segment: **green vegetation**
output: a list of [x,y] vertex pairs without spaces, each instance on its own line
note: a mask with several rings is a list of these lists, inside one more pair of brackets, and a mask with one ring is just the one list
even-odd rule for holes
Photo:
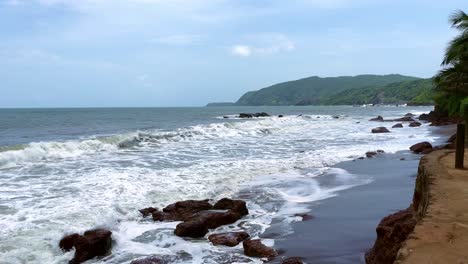
[[[450,18],[450,22],[452,27],[460,31],[459,35],[454,38],[449,44],[446,50],[444,58],[441,65],[443,68],[434,78],[434,82],[438,93],[435,99],[438,111],[451,116],[463,116],[463,107],[467,105],[468,99],[468,15],[464,12],[458,9]],[[464,119],[468,119],[466,115]]]
[[281,83],[255,91],[249,92],[243,95],[236,103],[236,105],[307,105],[330,104],[359,104],[382,103],[403,103],[426,104],[432,103],[432,85],[430,79],[423,79],[395,74],[389,75],[365,75],[321,78],[316,76],[288,82]]
[[374,86],[362,88],[355,88],[341,92],[327,99],[323,100],[323,104],[340,105],[372,104],[402,104],[406,103],[416,105],[426,105],[433,104],[432,95],[433,97],[433,84],[431,79],[418,79],[420,80],[415,80],[392,83],[382,86]]

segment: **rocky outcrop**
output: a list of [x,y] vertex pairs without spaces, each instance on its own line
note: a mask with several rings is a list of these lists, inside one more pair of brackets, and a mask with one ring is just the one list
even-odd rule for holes
[[409,124],[409,127],[417,127],[421,126],[421,123],[420,123],[416,121],[412,122]]
[[211,229],[219,227],[223,225],[231,224],[242,218],[243,216],[231,210],[224,211],[210,210],[206,211],[202,211],[191,216],[191,219],[177,225],[175,231],[175,235],[183,237],[190,237],[195,238],[202,237]]
[[252,240],[248,239],[249,240],[244,240],[243,244],[244,250],[245,255],[252,257],[255,257],[272,259],[278,255],[276,251],[272,248],[268,247],[262,243],[260,239],[256,239]]
[[60,248],[65,251],[69,251],[73,248],[75,248],[75,253],[73,259],[69,261],[69,264],[77,264],[81,263],[98,256],[104,256],[108,254],[111,248],[112,244],[111,231],[104,229],[95,229],[86,231],[82,236],[77,233],[65,236],[60,240],[59,245]]
[[368,121],[374,121],[383,122],[384,120],[385,119],[381,116],[377,116],[376,118],[373,118]]
[[205,210],[209,210],[214,207],[209,203],[209,200],[184,200],[186,201],[181,201],[171,204],[167,206],[161,211],[156,210],[151,213],[154,221],[185,221],[191,219],[192,215]]
[[446,125],[455,124],[459,123],[463,121],[461,118],[457,117],[448,117],[448,115],[449,114],[436,111],[432,111],[427,114],[422,114],[419,116],[419,120],[428,121],[426,122],[431,122],[431,126],[439,126]]
[[208,200],[189,200],[181,201],[168,205],[161,211],[156,208],[151,207],[139,210],[145,216],[151,214],[154,221],[182,221],[182,223],[178,224],[174,232],[178,236],[195,238],[202,237],[211,229],[224,225],[233,223],[249,213],[245,202],[240,200],[236,200],[224,198],[212,205]]
[[[456,240],[457,245],[450,245],[450,233],[446,231],[454,229],[453,221],[461,226],[463,221],[468,221],[457,212],[465,212],[466,204],[465,186],[459,186],[467,183],[464,171],[447,170],[447,163],[450,168],[453,162],[453,151],[439,150],[423,157],[419,164],[412,203],[408,208],[383,218],[376,229],[377,237],[373,248],[366,253],[366,264],[423,263],[462,263],[455,260],[468,259],[468,254],[456,250],[467,242],[462,239]],[[468,233],[463,229],[456,232]],[[436,253],[441,247],[446,247]],[[451,158],[446,157],[450,154]]]
[[226,246],[231,247],[237,246],[238,244],[246,239],[247,239],[251,236],[248,233],[244,232],[231,232],[227,233],[211,234],[208,238],[213,245],[222,245]]
[[405,116],[400,118],[394,119],[391,121],[405,122],[409,122],[416,121],[410,116]]
[[378,127],[373,129],[370,131],[373,133],[389,133],[390,131],[385,127]]
[[257,113],[241,113],[237,116],[240,118],[245,118],[262,117],[269,117],[270,115],[268,113],[264,112],[261,112]]
[[370,251],[366,253],[366,263],[371,264],[392,264],[395,260],[399,249],[408,236],[413,230],[417,220],[414,217],[414,211],[411,205],[409,208],[400,211],[383,218],[376,228],[377,238],[373,247]]
[[410,150],[416,153],[423,153],[423,152],[433,148],[431,144],[428,142],[422,142],[415,144],[410,147]]

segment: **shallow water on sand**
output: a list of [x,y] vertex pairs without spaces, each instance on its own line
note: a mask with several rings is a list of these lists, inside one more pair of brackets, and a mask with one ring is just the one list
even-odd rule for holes
[[[230,248],[213,246],[205,240],[187,240],[172,235],[176,223],[155,223],[140,216],[137,210],[149,206],[162,207],[177,200],[231,197],[246,199],[251,214],[235,224],[214,230],[246,230],[254,237],[259,235],[274,221],[284,225],[283,232],[290,231],[290,223],[299,220],[294,215],[308,210],[304,204],[338,195],[340,191],[371,182],[373,178],[353,175],[342,169],[332,168],[333,164],[362,156],[366,151],[381,149],[387,152],[396,152],[423,140],[431,141],[438,140],[426,123],[417,128],[392,129],[392,133],[370,134],[370,128],[383,125],[390,127],[397,122],[379,123],[367,121],[379,114],[387,118],[399,117],[408,112],[416,114],[429,111],[429,107],[309,107],[159,108],[73,109],[0,109],[0,260],[4,263],[66,263],[73,253],[64,254],[57,248],[58,240],[66,233],[79,232],[96,227],[106,227],[112,231],[115,242],[111,255],[90,263],[128,263],[135,258],[148,255],[164,256],[177,263],[243,263],[251,260],[243,256],[241,246]],[[237,112],[262,112],[285,115],[244,120],[233,117]],[[271,246],[274,240],[266,240]]]

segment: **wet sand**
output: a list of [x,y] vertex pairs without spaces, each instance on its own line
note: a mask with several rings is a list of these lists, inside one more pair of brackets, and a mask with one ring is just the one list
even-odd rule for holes
[[[293,225],[294,233],[278,239],[275,246],[281,253],[282,257],[298,256],[308,263],[364,263],[364,254],[373,244],[376,237],[375,228],[383,217],[406,207],[411,203],[420,155],[413,154],[408,151],[404,151],[393,154],[385,154],[372,158],[361,160],[343,162],[334,167],[344,169],[353,174],[367,176],[371,176],[373,180],[370,184],[359,186],[340,192],[337,196],[318,202],[310,203],[311,214],[314,218],[310,220],[299,222]],[[268,230],[267,233],[275,233],[274,230]]]

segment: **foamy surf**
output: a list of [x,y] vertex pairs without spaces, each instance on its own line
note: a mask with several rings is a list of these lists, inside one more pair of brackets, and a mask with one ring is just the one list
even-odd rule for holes
[[[371,178],[364,178],[330,167],[339,162],[356,158],[371,150],[398,151],[422,140],[434,141],[426,124],[419,128],[404,128],[385,135],[369,134],[370,129],[381,124],[366,121],[372,116],[360,114],[310,114],[286,114],[281,118],[276,116],[248,119],[218,119],[213,114],[206,118],[209,122],[172,129],[145,129],[107,136],[85,136],[81,139],[30,143],[0,151],[0,258],[7,263],[64,263],[71,257],[70,253],[64,255],[57,247],[58,240],[66,233],[79,232],[95,227],[106,227],[112,231],[116,242],[111,255],[90,263],[129,263],[133,259],[150,255],[162,256],[176,263],[261,263],[243,255],[241,246],[232,248],[216,247],[205,241],[180,239],[172,234],[175,223],[157,223],[142,219],[137,210],[149,206],[162,207],[178,200],[235,197],[247,200],[251,214],[235,224],[222,227],[211,232],[246,230],[254,237],[260,237],[271,226],[280,225],[284,233],[290,232],[289,223],[300,220],[295,214],[308,212],[308,204],[338,195],[340,191],[371,182]],[[391,111],[395,117],[405,114],[407,110],[403,109],[398,113]]]

